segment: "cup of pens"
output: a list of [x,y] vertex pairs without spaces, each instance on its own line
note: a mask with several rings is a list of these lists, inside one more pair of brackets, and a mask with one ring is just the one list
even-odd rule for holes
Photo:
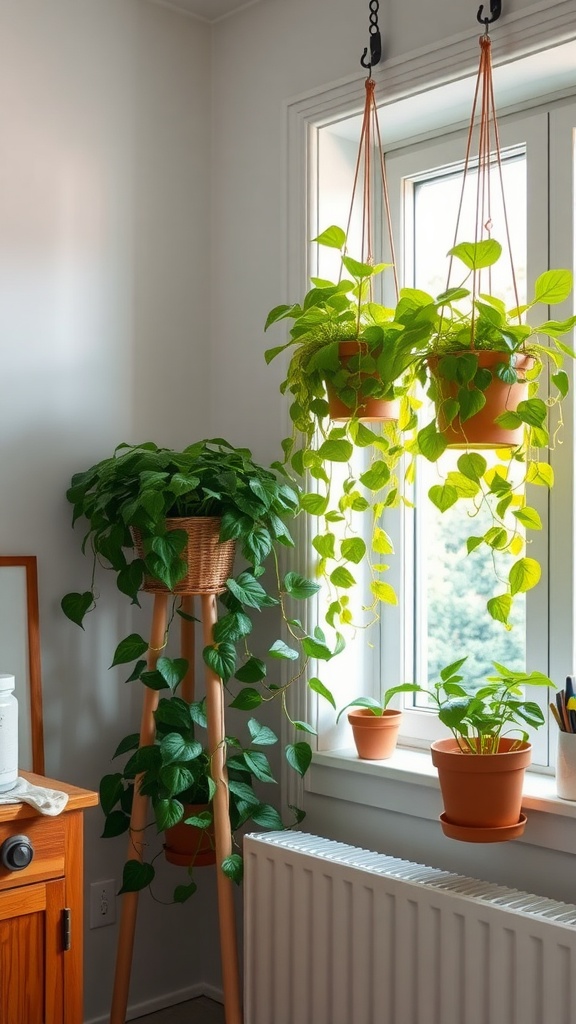
[[576,801],[576,697],[575,692],[576,680],[575,676],[567,676],[565,690],[559,690],[556,694],[556,703],[550,705],[553,714],[559,728],[556,773],[557,795],[562,798]]

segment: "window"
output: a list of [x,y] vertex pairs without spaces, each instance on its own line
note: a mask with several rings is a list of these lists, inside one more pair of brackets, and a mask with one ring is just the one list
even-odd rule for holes
[[[485,556],[466,555],[461,507],[441,515],[426,498],[437,470],[433,464],[422,466],[415,487],[415,513],[390,513],[385,526],[395,545],[394,583],[400,599],[397,609],[385,608],[368,655],[364,635],[356,646],[364,659],[360,674],[348,672],[357,663],[353,648],[341,665],[337,696],[341,705],[358,694],[372,691],[378,696],[388,686],[414,678],[423,683],[433,680],[440,666],[468,653],[468,668],[481,679],[494,661],[545,672],[561,683],[563,675],[573,670],[572,581],[572,423],[565,423],[560,444],[551,454],[559,482],[550,494],[531,495],[546,526],[540,536],[530,536],[530,544],[544,571],[540,584],[516,605],[511,632],[489,619],[484,603],[493,592],[493,581],[484,570]],[[568,102],[500,119],[506,199],[518,285],[521,291],[549,266],[573,265],[573,253],[566,254],[559,209],[572,210],[574,105]],[[452,245],[461,181],[465,134],[443,130],[442,138],[396,149],[386,157],[397,244],[401,252],[402,282],[437,294],[446,286],[446,253]],[[327,129],[320,133],[318,223],[321,228],[345,218],[342,202],[350,195],[347,186],[357,147],[341,124],[336,131]],[[425,745],[438,734],[439,723],[423,702],[406,695],[403,740],[412,745]],[[320,749],[334,749],[346,741],[320,709]],[[544,767],[550,763],[549,739],[544,728],[534,735],[534,763]],[[504,241],[498,230],[498,194],[493,195],[493,236]],[[512,289],[509,275],[490,288],[504,294]],[[459,241],[466,239],[466,219],[470,214],[465,205]],[[547,711],[546,696],[537,691],[532,695]],[[447,452],[443,459],[456,459],[460,453]]]

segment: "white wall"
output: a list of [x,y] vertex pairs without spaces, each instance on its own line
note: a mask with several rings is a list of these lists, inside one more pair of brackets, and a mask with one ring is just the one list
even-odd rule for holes
[[[141,693],[123,683],[126,673],[107,671],[117,642],[133,628],[129,611],[112,584],[102,586],[102,604],[82,631],[65,619],[58,606],[63,593],[89,586],[90,566],[80,553],[81,529],[71,532],[71,509],[64,497],[71,474],[110,454],[117,443],[151,438],[160,443],[183,445],[206,435],[207,404],[210,87],[210,26],[139,0],[0,0],[0,553],[38,555],[47,773],[95,789],[120,737],[138,728]],[[202,893],[194,906],[165,908],[142,898],[131,999],[136,1004],[217,974],[215,945],[193,926],[214,900]],[[86,1020],[108,1013],[112,981],[116,928],[86,931]],[[101,841],[102,813],[98,808],[86,814],[86,881],[120,877],[126,840]],[[148,609],[134,627],[145,632]]]

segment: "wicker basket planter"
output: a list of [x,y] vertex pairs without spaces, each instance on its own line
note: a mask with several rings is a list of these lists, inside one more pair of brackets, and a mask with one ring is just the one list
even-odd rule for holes
[[[188,565],[186,576],[174,587],[173,594],[216,594],[224,592],[226,588],[226,580],[232,575],[235,555],[235,542],[231,540],[219,543],[221,517],[197,517],[195,518],[173,518],[166,521],[167,531],[184,530],[188,535],[188,541],[183,553]],[[151,593],[170,593],[169,588],[158,580],[146,574],[142,590]],[[134,527],[133,534],[139,557],[144,558],[140,531]]]

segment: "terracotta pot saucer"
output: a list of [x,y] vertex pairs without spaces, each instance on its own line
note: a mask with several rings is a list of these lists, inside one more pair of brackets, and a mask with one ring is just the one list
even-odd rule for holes
[[501,827],[473,827],[457,825],[449,821],[444,813],[439,816],[443,832],[449,838],[465,842],[482,843],[492,843],[508,841],[519,837],[524,831],[527,818],[525,814],[521,813],[519,821],[512,825]]

